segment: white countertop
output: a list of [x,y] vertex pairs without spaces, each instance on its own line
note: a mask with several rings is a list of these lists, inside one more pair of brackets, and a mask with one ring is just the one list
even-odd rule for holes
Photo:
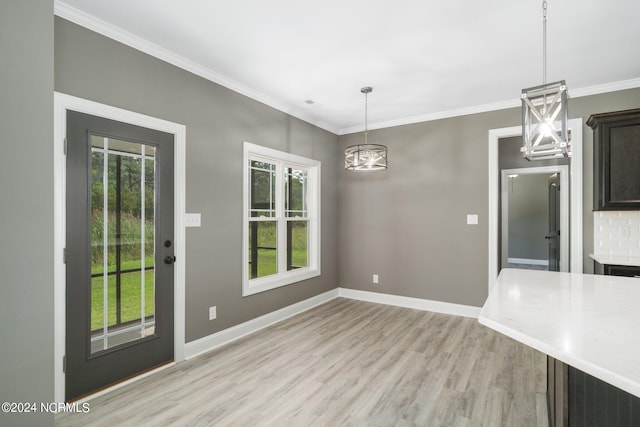
[[479,318],[480,323],[630,393],[640,397],[640,279],[625,277],[512,269],[503,269],[493,287],[481,311]]
[[634,266],[640,266],[640,257],[638,256],[609,255],[597,254],[590,254],[590,257],[596,261],[601,264],[617,265]]

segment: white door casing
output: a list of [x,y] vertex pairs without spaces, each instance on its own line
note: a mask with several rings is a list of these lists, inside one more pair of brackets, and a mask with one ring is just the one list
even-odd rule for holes
[[70,110],[128,123],[173,134],[175,139],[174,158],[174,202],[175,252],[176,260],[174,267],[174,354],[175,363],[184,360],[185,332],[185,245],[186,241],[184,223],[186,196],[186,126],[179,124],[91,101],[61,93],[55,92],[54,97],[54,349],[55,361],[54,366],[55,402],[65,402],[65,378],[63,368],[63,359],[65,352],[65,299],[66,277],[64,258],[65,237],[66,233],[65,226],[65,183],[66,175],[65,156],[66,112]]
[[[569,119],[568,126],[572,133],[572,155],[569,166],[570,182],[570,260],[569,271],[583,273],[583,177],[582,118]],[[498,252],[499,202],[499,190],[498,143],[500,138],[506,138],[522,135],[522,125],[504,128],[490,129],[488,135],[488,181],[489,185],[488,236],[488,290],[490,290],[498,274]]]

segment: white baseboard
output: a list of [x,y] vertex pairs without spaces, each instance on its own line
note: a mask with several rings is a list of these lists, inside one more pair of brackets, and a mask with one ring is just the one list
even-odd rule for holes
[[340,287],[338,295],[341,297],[370,302],[396,306],[434,312],[473,318],[478,318],[482,307],[470,306],[431,300],[402,296],[373,292],[350,289]]
[[342,288],[332,290],[240,324],[216,333],[185,344],[185,359],[190,359],[224,345],[305,311],[339,297],[382,304],[435,312],[473,318],[478,318],[481,308],[477,307],[444,302],[417,298]]
[[216,333],[185,344],[185,359],[189,359],[231,342],[293,316],[336,298],[339,296],[338,288],[299,302],[232,327]]
[[548,259],[535,259],[513,258],[509,258],[508,257],[507,262],[511,264],[523,264],[536,265],[547,266],[550,264],[549,263]]

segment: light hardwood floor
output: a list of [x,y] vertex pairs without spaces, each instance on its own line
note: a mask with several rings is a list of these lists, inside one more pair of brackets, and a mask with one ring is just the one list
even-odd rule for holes
[[91,401],[89,414],[61,414],[56,419],[57,426],[340,426],[546,426],[546,360],[544,355],[486,328],[473,319],[338,298],[230,344]]

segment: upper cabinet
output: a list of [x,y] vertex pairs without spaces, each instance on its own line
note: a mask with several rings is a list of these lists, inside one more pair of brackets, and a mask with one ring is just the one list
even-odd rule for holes
[[594,130],[594,210],[640,210],[640,109],[630,110],[592,115],[585,123]]

